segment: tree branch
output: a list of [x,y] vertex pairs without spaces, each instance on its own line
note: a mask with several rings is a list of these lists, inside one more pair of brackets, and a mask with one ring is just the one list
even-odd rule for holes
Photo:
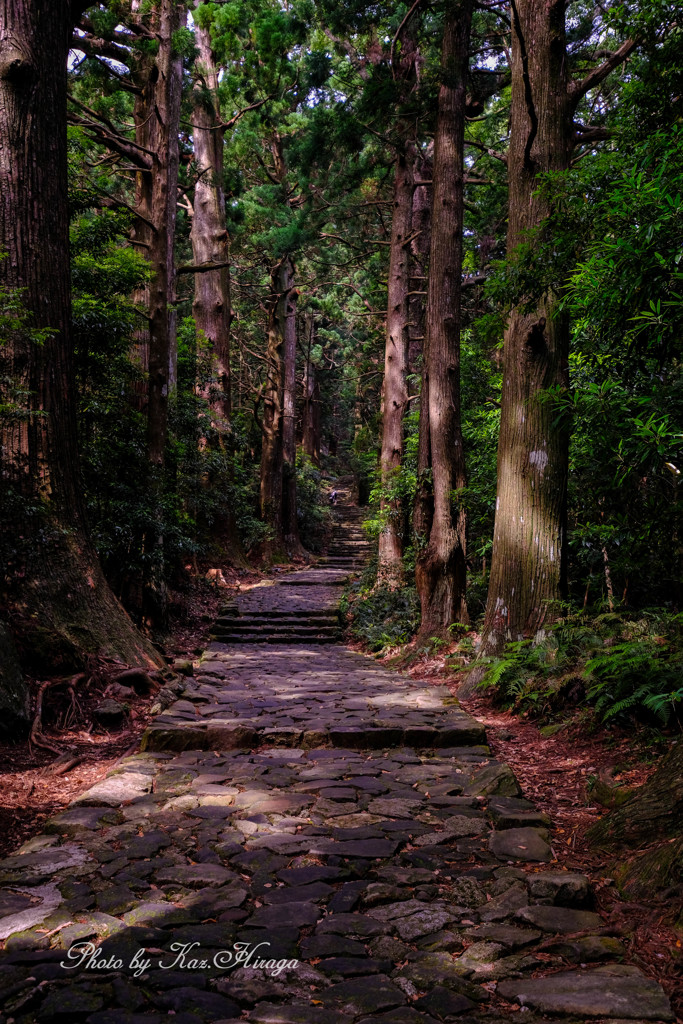
[[403,30],[406,26],[419,6],[422,0],[414,0],[412,5],[404,17],[397,30],[392,40],[390,50],[390,65],[392,72],[392,77],[395,77],[394,68],[395,46],[400,37]]
[[573,143],[574,146],[594,142],[607,140],[612,138],[612,133],[608,128],[599,126],[584,126],[576,123],[574,124]]
[[109,119],[83,104],[73,96],[69,96],[68,100],[95,120],[89,120],[71,115],[69,117],[70,122],[93,132],[97,141],[130,160],[139,170],[151,170],[153,153],[149,150],[120,135],[116,128]]
[[90,57],[108,57],[128,67],[130,59],[130,51],[123,47],[112,41],[104,40],[88,35],[80,36],[74,33],[70,46],[74,49],[80,50]]
[[230,267],[231,263],[227,261],[219,262],[208,261],[200,264],[190,264],[182,265],[176,269],[176,275],[195,273],[201,273],[214,271]]
[[487,275],[483,274],[478,274],[465,277],[461,283],[461,288],[463,289],[475,286],[484,283],[487,279]]
[[93,57],[101,67],[105,69],[107,73],[115,77],[118,81],[123,89],[135,95],[142,96],[144,91],[133,83],[104,60],[98,57]]
[[507,166],[508,158],[506,154],[487,147],[481,143],[465,139],[465,145],[477,149],[493,158],[498,160]]
[[569,95],[574,108],[586,93],[601,83],[614,70],[627,59],[638,44],[638,39],[628,39],[601,64],[590,72],[581,81],[575,80],[569,84]]

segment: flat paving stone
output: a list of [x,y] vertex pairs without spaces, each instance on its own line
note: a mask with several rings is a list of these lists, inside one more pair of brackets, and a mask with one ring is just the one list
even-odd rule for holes
[[406,995],[388,977],[381,975],[372,977],[364,977],[346,980],[330,987],[320,994],[320,1000],[324,1007],[336,1008],[355,1017],[364,1014],[372,1014],[406,1004]]
[[528,861],[545,862],[550,861],[552,856],[550,847],[546,841],[547,837],[547,830],[526,827],[524,828],[511,828],[504,831],[493,832],[489,840],[489,850],[500,860]]
[[533,905],[520,908],[515,915],[517,920],[526,924],[537,927],[546,932],[557,933],[571,933],[599,929],[604,925],[600,916],[594,912],[553,906],[539,905]]
[[659,985],[634,967],[623,965],[612,965],[587,971],[574,971],[533,979],[518,979],[501,983],[496,991],[504,998],[545,1013],[567,1015],[574,1014],[591,1018],[610,1017],[614,1018],[670,1021],[674,1019],[669,1000]]

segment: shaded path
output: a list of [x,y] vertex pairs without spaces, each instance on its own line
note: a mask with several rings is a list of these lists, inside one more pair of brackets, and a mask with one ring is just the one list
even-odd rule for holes
[[[511,769],[491,758],[482,728],[441,687],[422,688],[335,643],[335,617],[343,570],[324,568],[291,574],[272,587],[254,588],[227,611],[215,632],[243,642],[212,642],[181,699],[156,719],[143,738],[144,751],[130,758],[0,866],[0,936],[6,940],[0,963],[2,1022],[87,1021],[91,1024],[187,1024],[249,1021],[255,1024],[422,1024],[555,1020],[671,1020],[669,1002],[660,987],[635,968],[619,964],[624,950],[593,911],[587,878],[553,870],[549,822],[521,796]],[[315,632],[306,639],[289,634],[306,623]]]

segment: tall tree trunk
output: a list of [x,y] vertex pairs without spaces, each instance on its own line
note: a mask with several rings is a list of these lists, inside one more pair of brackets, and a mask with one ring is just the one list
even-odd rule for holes
[[297,293],[294,287],[295,265],[290,256],[288,263],[287,275],[289,283],[285,304],[284,338],[283,347],[283,412],[282,435],[283,473],[283,528],[285,544],[290,557],[302,557],[305,553],[298,534],[296,471],[296,351],[297,347],[296,304]]
[[[266,406],[263,421],[263,438],[260,487],[261,495],[260,505],[262,518],[273,530],[275,547],[281,549],[284,543],[290,554],[300,556],[305,554],[298,535],[296,477],[296,315],[295,265],[291,255],[285,255],[271,276],[273,292],[268,332]],[[287,195],[287,171],[282,137],[276,131],[270,145],[275,177]],[[281,505],[275,509],[276,491]]]
[[434,160],[434,180],[429,280],[426,316],[426,362],[428,383],[429,438],[434,506],[428,545],[419,555],[416,570],[416,581],[422,609],[421,632],[431,634],[443,633],[453,621],[468,622],[465,594],[466,578],[466,519],[464,507],[452,494],[467,483],[460,417],[460,312],[462,261],[464,132],[471,23],[473,0],[460,0],[450,5],[444,30],[442,61],[442,82],[439,93]]
[[[522,303],[512,310],[505,335],[503,383],[498,458],[498,485],[491,572],[481,653],[497,653],[506,642],[535,634],[552,618],[565,591],[566,505],[568,466],[568,428],[557,420],[556,410],[541,398],[548,387],[568,387],[568,326],[566,317],[557,311],[557,296],[547,293],[530,313]],[[540,175],[569,167],[573,129],[568,89],[565,30],[565,3],[542,0],[516,0],[512,6],[512,99],[510,128],[508,253],[551,213],[546,199],[537,194]]]
[[266,371],[267,377],[264,398],[264,410],[262,422],[262,450],[260,470],[260,514],[263,521],[270,529],[272,536],[269,546],[277,552],[281,551],[283,544],[283,453],[284,348],[289,294],[293,286],[293,263],[287,255],[273,270],[271,278],[271,292],[266,355]]
[[140,0],[133,0],[134,19],[142,20],[158,37],[158,50],[154,59],[143,57],[133,71],[134,79],[142,90],[135,107],[136,142],[151,154],[152,169],[138,171],[136,208],[140,216],[134,232],[135,239],[145,245],[151,269],[151,279],[148,286],[149,334],[147,367],[149,372],[147,417],[149,458],[153,467],[163,468],[168,430],[168,411],[170,394],[176,382],[177,356],[174,309],[176,279],[174,258],[179,156],[178,138],[182,84],[182,59],[173,49],[173,36],[185,24],[187,12],[179,0],[159,0],[149,15]]
[[310,355],[315,335],[315,322],[312,314],[307,314],[306,319],[307,347],[307,355],[304,375],[302,421],[302,446],[305,453],[316,466],[320,465],[321,419],[320,408],[320,389],[314,366],[311,361]]
[[[5,500],[12,493],[41,508],[41,514],[26,516],[19,531],[17,522],[3,521],[0,545],[9,556],[3,576],[8,582],[4,597],[27,650],[43,669],[82,664],[86,656],[104,654],[129,663],[160,664],[160,659],[148,641],[139,634],[108,587],[86,530],[76,444],[68,239],[66,132],[67,58],[72,32],[72,3],[62,0],[0,0],[0,248],[7,254],[0,262],[0,287],[21,290],[21,300],[29,314],[29,323],[9,336],[0,350],[0,381],[6,377],[21,389],[23,408],[18,416],[0,416],[0,472]],[[38,344],[30,332],[44,331],[44,341]]]
[[138,334],[138,348],[143,366],[148,374],[146,411],[147,419],[147,441],[150,470],[149,486],[157,505],[157,526],[149,531],[144,540],[148,569],[141,597],[134,597],[148,625],[165,626],[167,618],[167,599],[161,498],[168,431],[169,401],[176,384],[177,370],[175,243],[179,157],[178,139],[182,85],[182,59],[174,50],[174,35],[186,22],[187,10],[179,0],[160,0],[149,10],[142,0],[133,0],[132,17],[157,35],[158,49],[155,55],[132,56],[131,76],[141,90],[135,102],[136,143],[150,154],[151,167],[137,173],[136,212],[140,214],[133,230],[133,239],[142,245],[150,264],[150,280],[135,298],[146,305],[148,312],[148,330]]
[[[225,132],[222,123],[218,93],[218,71],[212,46],[210,29],[195,23],[195,41],[198,51],[192,97],[193,147],[197,178],[193,196],[191,239],[194,264],[202,267],[216,263],[219,268],[195,273],[193,311],[195,326],[209,345],[212,353],[216,383],[207,389],[206,397],[211,407],[219,445],[226,446],[229,440],[231,409],[231,294],[229,237],[226,224],[225,190],[223,184]],[[220,541],[223,552],[233,561],[244,562],[244,554],[232,510],[228,508],[214,523],[213,533]],[[208,486],[217,486],[210,474]],[[200,6],[203,0],[195,0],[195,7]],[[232,461],[229,470],[232,474]]]
[[409,350],[408,369],[409,373],[415,373],[422,353],[424,337],[425,283],[428,279],[428,268],[431,239],[431,222],[433,163],[433,144],[430,144],[424,153],[416,153],[413,170],[414,188],[412,207],[411,242],[412,267],[410,276],[411,286],[411,293],[409,305]]
[[409,245],[412,217],[413,193],[413,165],[414,153],[411,146],[409,151],[399,153],[396,160],[387,303],[385,358],[382,399],[382,440],[380,456],[380,470],[383,495],[380,509],[385,522],[379,538],[377,582],[392,588],[400,586],[403,574],[402,562],[404,526],[402,500],[386,496],[394,484],[402,463],[404,433],[403,424],[408,398],[406,381],[409,347],[409,303],[411,255]]
[[[429,432],[429,381],[424,318],[425,304],[421,295],[411,296],[410,313],[411,334],[410,342],[409,363],[412,370],[419,354],[422,358],[417,469],[417,487],[413,515],[413,533],[418,549],[427,543],[433,517],[433,496],[431,480],[431,452]],[[431,211],[433,196],[433,142],[425,154],[417,156],[414,171],[415,184],[412,214],[413,232],[419,232],[410,244],[413,254],[414,271],[411,275],[412,290],[422,291],[424,282],[428,280],[428,267],[431,244]]]
[[[223,181],[224,128],[220,127],[221,119],[217,93],[218,77],[209,29],[195,25],[195,43],[198,50],[193,91],[193,144],[197,178],[194,193],[191,239],[194,263],[200,265],[215,263],[223,264],[219,269],[195,274],[193,313],[196,326],[210,344],[216,365],[218,383],[217,394],[212,395],[211,404],[219,430],[225,431],[229,423],[231,408],[230,335],[231,311],[229,249]],[[199,6],[204,0],[196,0],[195,6]]]

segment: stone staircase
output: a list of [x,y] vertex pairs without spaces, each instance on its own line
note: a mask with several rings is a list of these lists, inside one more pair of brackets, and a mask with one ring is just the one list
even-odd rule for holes
[[331,541],[326,554],[325,563],[328,567],[355,571],[363,567],[372,553],[372,546],[362,527],[364,511],[346,500],[337,504],[334,508],[335,521]]
[[362,529],[363,511],[351,503],[347,491],[339,491],[341,501],[334,508],[335,521],[330,545],[326,556],[317,566],[284,574],[277,581],[253,588],[222,608],[211,632],[211,640],[230,645],[261,644],[283,645],[338,644],[343,636],[339,612],[339,588],[369,557],[371,546]]
[[340,642],[342,636],[339,615],[336,609],[301,610],[294,613],[273,609],[247,608],[243,611],[235,604],[223,608],[211,631],[212,639],[224,644],[327,644]]

